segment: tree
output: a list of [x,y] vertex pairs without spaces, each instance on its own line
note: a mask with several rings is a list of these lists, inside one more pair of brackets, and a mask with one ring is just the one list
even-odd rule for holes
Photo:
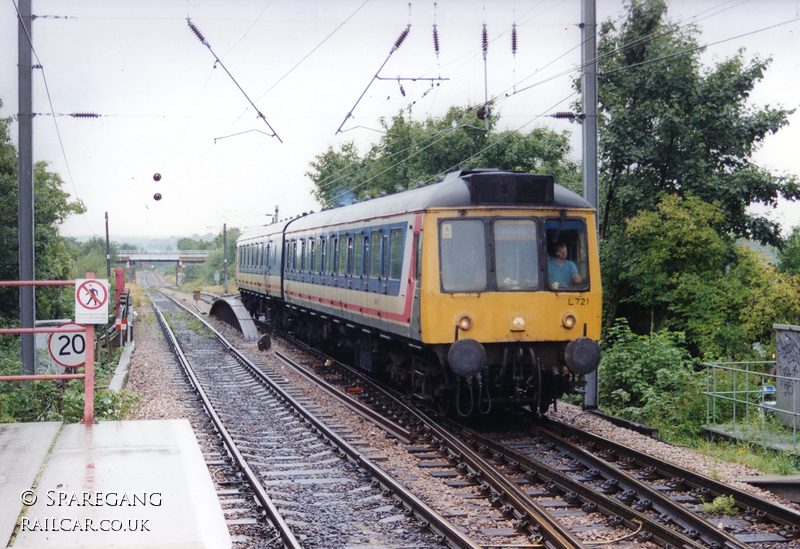
[[[643,211],[627,221],[626,235],[631,243],[619,280],[628,286],[627,295],[622,301],[636,304],[650,312],[650,326],[648,331],[652,333],[664,327],[664,323],[675,324],[671,308],[684,281],[690,277],[698,281],[699,285],[713,288],[727,263],[732,242],[722,237],[717,228],[723,223],[724,219],[719,209],[691,196],[684,199],[677,195],[662,195],[655,212]],[[675,328],[683,329],[679,322]]]
[[800,276],[800,225],[792,228],[790,235],[786,239],[783,246],[778,249],[778,270],[783,273]]
[[[58,233],[58,226],[70,215],[86,211],[81,202],[69,202],[70,195],[62,190],[63,182],[58,174],[48,171],[46,162],[37,162],[34,167],[34,187],[35,275],[37,279],[68,279],[72,269],[72,260],[67,243]],[[19,276],[18,186],[17,152],[9,136],[9,119],[0,119],[0,248],[4,253],[0,254],[0,280],[17,280]],[[69,313],[72,307],[70,299],[63,291],[53,287],[43,287],[36,290],[36,309],[38,318],[57,318]],[[19,304],[18,289],[0,289],[0,317],[6,321],[15,320],[19,315]]]
[[[0,256],[0,280],[16,280],[19,274],[18,259],[18,233],[17,229],[18,209],[17,156],[17,152],[10,139],[9,130],[10,118],[0,118],[0,250],[4,251]],[[0,288],[0,317],[7,320],[18,317],[19,304],[18,291],[13,288]]]
[[537,128],[526,134],[511,131],[497,133],[493,131],[496,117],[490,119],[488,133],[484,122],[477,117],[477,107],[450,107],[445,117],[417,122],[402,112],[388,122],[382,121],[386,134],[361,157],[353,143],[343,144],[338,151],[330,148],[309,165],[314,169],[306,174],[315,184],[314,196],[326,207],[333,207],[382,194],[391,194],[424,183],[435,181],[446,173],[455,169],[470,169],[482,167],[554,174],[557,182],[576,190],[580,190],[581,182],[578,166],[570,157],[569,132],[558,133],[545,128]]
[[772,107],[754,108],[747,105],[748,97],[770,63],[758,58],[745,62],[742,52],[707,71],[700,68],[695,29],[671,24],[666,18],[667,6],[663,0],[631,0],[628,4],[628,17],[619,29],[610,21],[603,23],[598,48],[598,79],[602,254],[607,326],[612,324],[619,304],[629,298],[622,264],[631,244],[626,233],[626,221],[641,211],[655,211],[663,193],[696,197],[718,209],[723,220],[716,229],[724,239],[728,235],[778,245],[780,226],[747,210],[754,202],[775,205],[779,197],[796,200],[800,195],[796,176],[776,177],[753,163],[752,155],[766,136],[785,126],[792,111]]

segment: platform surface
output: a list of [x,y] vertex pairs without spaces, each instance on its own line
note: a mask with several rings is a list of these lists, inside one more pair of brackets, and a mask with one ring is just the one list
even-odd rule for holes
[[0,546],[7,544],[18,520],[20,525],[11,547],[18,548],[44,547],[231,547],[231,541],[220,505],[192,429],[186,420],[106,422],[92,425],[49,423],[0,424]]

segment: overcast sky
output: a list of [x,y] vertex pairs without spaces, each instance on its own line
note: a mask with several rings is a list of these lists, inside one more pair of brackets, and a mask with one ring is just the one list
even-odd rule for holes
[[[580,61],[580,0],[444,0],[408,3],[402,0],[33,0],[33,45],[42,67],[34,75],[34,157],[62,175],[65,191],[85,202],[88,213],[68,219],[61,231],[66,236],[104,236],[104,213],[109,213],[111,238],[121,242],[125,236],[188,236],[220,231],[223,223],[242,229],[265,223],[278,206],[282,218],[319,208],[310,193],[309,162],[329,148],[354,140],[363,151],[380,137],[378,120],[410,106],[415,119],[442,115],[449,106],[484,102],[485,92],[498,99],[499,128],[530,130],[538,125],[573,131],[574,157],[580,159],[580,128],[546,116],[574,102],[571,85]],[[800,98],[800,0],[677,0],[670,2],[670,19],[698,25],[700,44],[711,44],[701,58],[710,66],[745,47],[746,58],[773,56],[773,63],[752,97],[754,104],[797,108]],[[17,21],[14,0],[4,0],[0,6],[0,118],[17,115]],[[800,173],[800,113],[795,113],[788,128],[767,139],[756,159],[775,173]],[[788,227],[800,224],[800,205],[785,204],[767,213]],[[623,16],[622,1],[598,0],[598,22]],[[235,83],[187,26],[188,16],[235,79]],[[481,48],[483,23],[490,42],[485,66]],[[410,23],[410,33],[397,51],[390,55],[394,43]],[[511,26],[517,24],[517,52],[511,53]],[[260,119],[238,86],[254,101],[265,119]],[[97,113],[101,118],[73,118],[71,113]],[[438,30],[439,52],[434,49],[433,24]],[[17,125],[12,125],[12,138],[17,142]]]

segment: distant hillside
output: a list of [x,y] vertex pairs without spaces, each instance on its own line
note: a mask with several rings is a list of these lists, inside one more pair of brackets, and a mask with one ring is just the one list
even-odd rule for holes
[[[131,246],[138,250],[149,251],[176,250],[178,241],[185,236],[174,236],[154,238],[130,236],[122,236],[111,234],[109,238],[113,242],[119,247],[124,247]],[[204,235],[195,234],[188,237],[196,240],[211,241],[215,239],[216,235],[212,233],[208,233]],[[79,242],[84,242],[93,237],[83,236],[74,238]]]

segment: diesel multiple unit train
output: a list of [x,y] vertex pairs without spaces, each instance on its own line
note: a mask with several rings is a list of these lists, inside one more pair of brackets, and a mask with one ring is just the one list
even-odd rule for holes
[[586,375],[598,367],[601,314],[601,285],[594,209],[580,196],[555,183],[552,176],[489,169],[451,172],[438,183],[261,227],[241,235],[237,242],[236,279],[243,304],[254,317],[261,318],[379,378],[385,379],[447,412],[462,415],[486,414],[499,404],[528,405],[538,414],[563,394],[580,392]]

